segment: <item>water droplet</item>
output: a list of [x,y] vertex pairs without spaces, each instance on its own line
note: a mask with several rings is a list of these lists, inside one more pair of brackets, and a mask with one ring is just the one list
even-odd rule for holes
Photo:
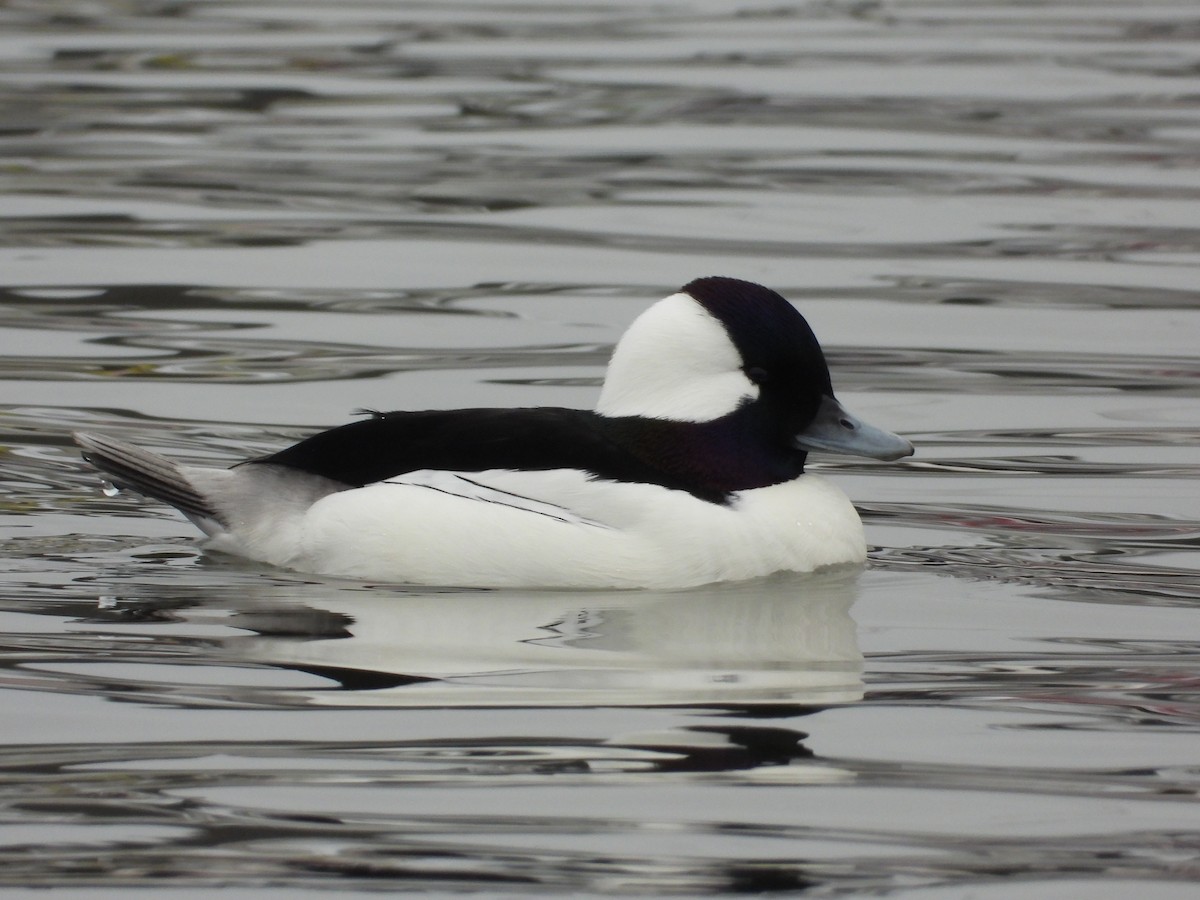
[[121,490],[118,486],[105,480],[102,484],[102,491],[105,496],[110,497],[115,497],[120,494]]

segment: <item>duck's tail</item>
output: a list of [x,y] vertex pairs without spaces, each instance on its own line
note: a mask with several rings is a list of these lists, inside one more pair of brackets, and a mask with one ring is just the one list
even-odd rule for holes
[[223,524],[222,518],[211,499],[199,490],[180,466],[163,456],[104,435],[76,432],[72,437],[83,450],[83,458],[109,477],[114,485],[166,503],[178,509],[206,532],[212,533],[213,527]]

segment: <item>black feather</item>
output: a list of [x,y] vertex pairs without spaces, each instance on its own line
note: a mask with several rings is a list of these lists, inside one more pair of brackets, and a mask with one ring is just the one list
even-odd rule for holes
[[576,469],[612,481],[648,483],[685,491],[711,502],[725,502],[732,492],[791,480],[803,470],[804,454],[775,442],[765,443],[754,407],[746,407],[713,422],[698,423],[636,418],[607,418],[590,411],[560,408],[439,410],[387,412],[317,434],[289,448],[249,463],[287,466],[356,488],[420,469],[479,473],[490,469],[529,470]]
[[76,432],[72,437],[83,450],[84,459],[107,475],[116,487],[128,489],[171,505],[188,515],[201,518],[218,519],[218,514],[207,499],[194,487],[176,464],[162,456],[104,435]]

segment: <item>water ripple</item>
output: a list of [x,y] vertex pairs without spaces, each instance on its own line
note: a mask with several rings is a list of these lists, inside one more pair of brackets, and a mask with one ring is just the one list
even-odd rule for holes
[[[382,890],[526,895],[971,894],[1190,897],[1197,877],[1197,642],[1200,524],[1195,512],[1200,158],[1195,5],[1185,0],[1000,3],[624,4],[142,3],[0,5],[0,338],[0,507],[5,583],[0,622],[0,884],[10,889],[377,893]],[[223,464],[276,449],[359,408],[592,404],[611,343],[648,300],[704,273],[739,274],[777,287],[806,313],[826,348],[840,396],[870,419],[914,438],[919,454],[897,465],[813,458],[860,506],[873,550],[867,570],[829,580],[786,579],[666,595],[433,592],[298,576],[206,553],[175,514],[128,494],[106,499],[67,437],[73,429],[102,430],[197,463]]]

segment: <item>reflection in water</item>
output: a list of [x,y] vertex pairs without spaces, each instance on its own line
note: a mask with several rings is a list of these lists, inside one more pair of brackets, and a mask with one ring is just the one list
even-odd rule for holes
[[[48,594],[37,607],[42,614],[75,612],[72,641],[27,643],[24,686],[51,685],[59,696],[104,697],[125,709],[222,710],[223,729],[188,741],[166,734],[136,741],[115,721],[94,730],[91,744],[61,743],[0,753],[0,768],[22,781],[36,774],[37,787],[9,797],[29,818],[52,821],[68,812],[79,825],[53,848],[53,870],[112,883],[167,876],[190,885],[209,884],[210,872],[298,885],[313,877],[337,879],[342,888],[379,881],[425,889],[440,885],[606,890],[609,883],[674,891],[758,890],[807,883],[806,866],[742,855],[741,842],[787,845],[817,840],[815,831],[786,821],[764,822],[741,803],[703,801],[704,811],[647,807],[640,793],[698,778],[697,787],[746,784],[779,789],[844,783],[854,774],[815,756],[793,723],[821,708],[861,697],[861,661],[849,612],[861,573],[855,569],[672,592],[532,592],[407,590],[252,571],[213,557],[204,564],[171,548],[130,547],[129,568],[89,578],[87,561],[60,556],[58,566],[81,580],[124,589],[125,597],[104,596],[90,609]],[[246,738],[260,718],[286,711],[299,716],[295,738],[265,742]],[[677,719],[619,718],[594,736],[600,706],[626,706],[646,712],[659,705],[683,707]],[[341,734],[347,712],[386,710],[386,737]],[[501,719],[476,717],[459,737],[437,725],[448,711],[498,706]],[[44,853],[36,868],[26,856],[12,861],[6,875],[27,884],[48,884]],[[174,578],[132,581],[130,574],[150,560],[179,565]],[[107,844],[112,852],[77,860],[75,840]],[[635,791],[614,809],[596,790]],[[76,660],[84,634],[100,654]],[[272,687],[271,669],[299,676]],[[504,788],[520,790],[514,809]]]
[[[406,706],[565,705],[811,706],[852,701],[861,696],[861,662],[850,612],[857,570],[801,578],[772,579],[682,592],[406,593],[400,596],[339,592],[317,602],[325,615],[315,619],[307,608],[279,607],[240,610],[230,624],[259,633],[256,637],[229,639],[222,648],[235,658],[303,669],[337,679],[350,693],[315,693],[314,702],[339,705],[364,703]],[[298,636],[294,624],[297,619],[326,626]],[[396,687],[378,687],[392,677]]]
[[[223,622],[235,631],[228,637],[206,640],[204,652],[214,663],[266,665],[319,675],[322,685],[282,691],[231,687],[227,698],[240,703],[386,707],[682,706],[784,712],[859,700],[862,662],[850,613],[859,571],[852,567],[814,575],[781,577],[681,591],[575,592],[469,591],[351,587],[331,582],[307,584],[299,595],[280,579],[277,589],[219,601],[233,610]],[[208,605],[175,588],[150,588],[153,599],[107,598],[84,621],[98,625],[109,623],[206,621]],[[204,686],[204,703],[221,696],[219,687]],[[187,702],[177,686],[171,687],[172,703]],[[145,651],[130,647],[129,664]]]

